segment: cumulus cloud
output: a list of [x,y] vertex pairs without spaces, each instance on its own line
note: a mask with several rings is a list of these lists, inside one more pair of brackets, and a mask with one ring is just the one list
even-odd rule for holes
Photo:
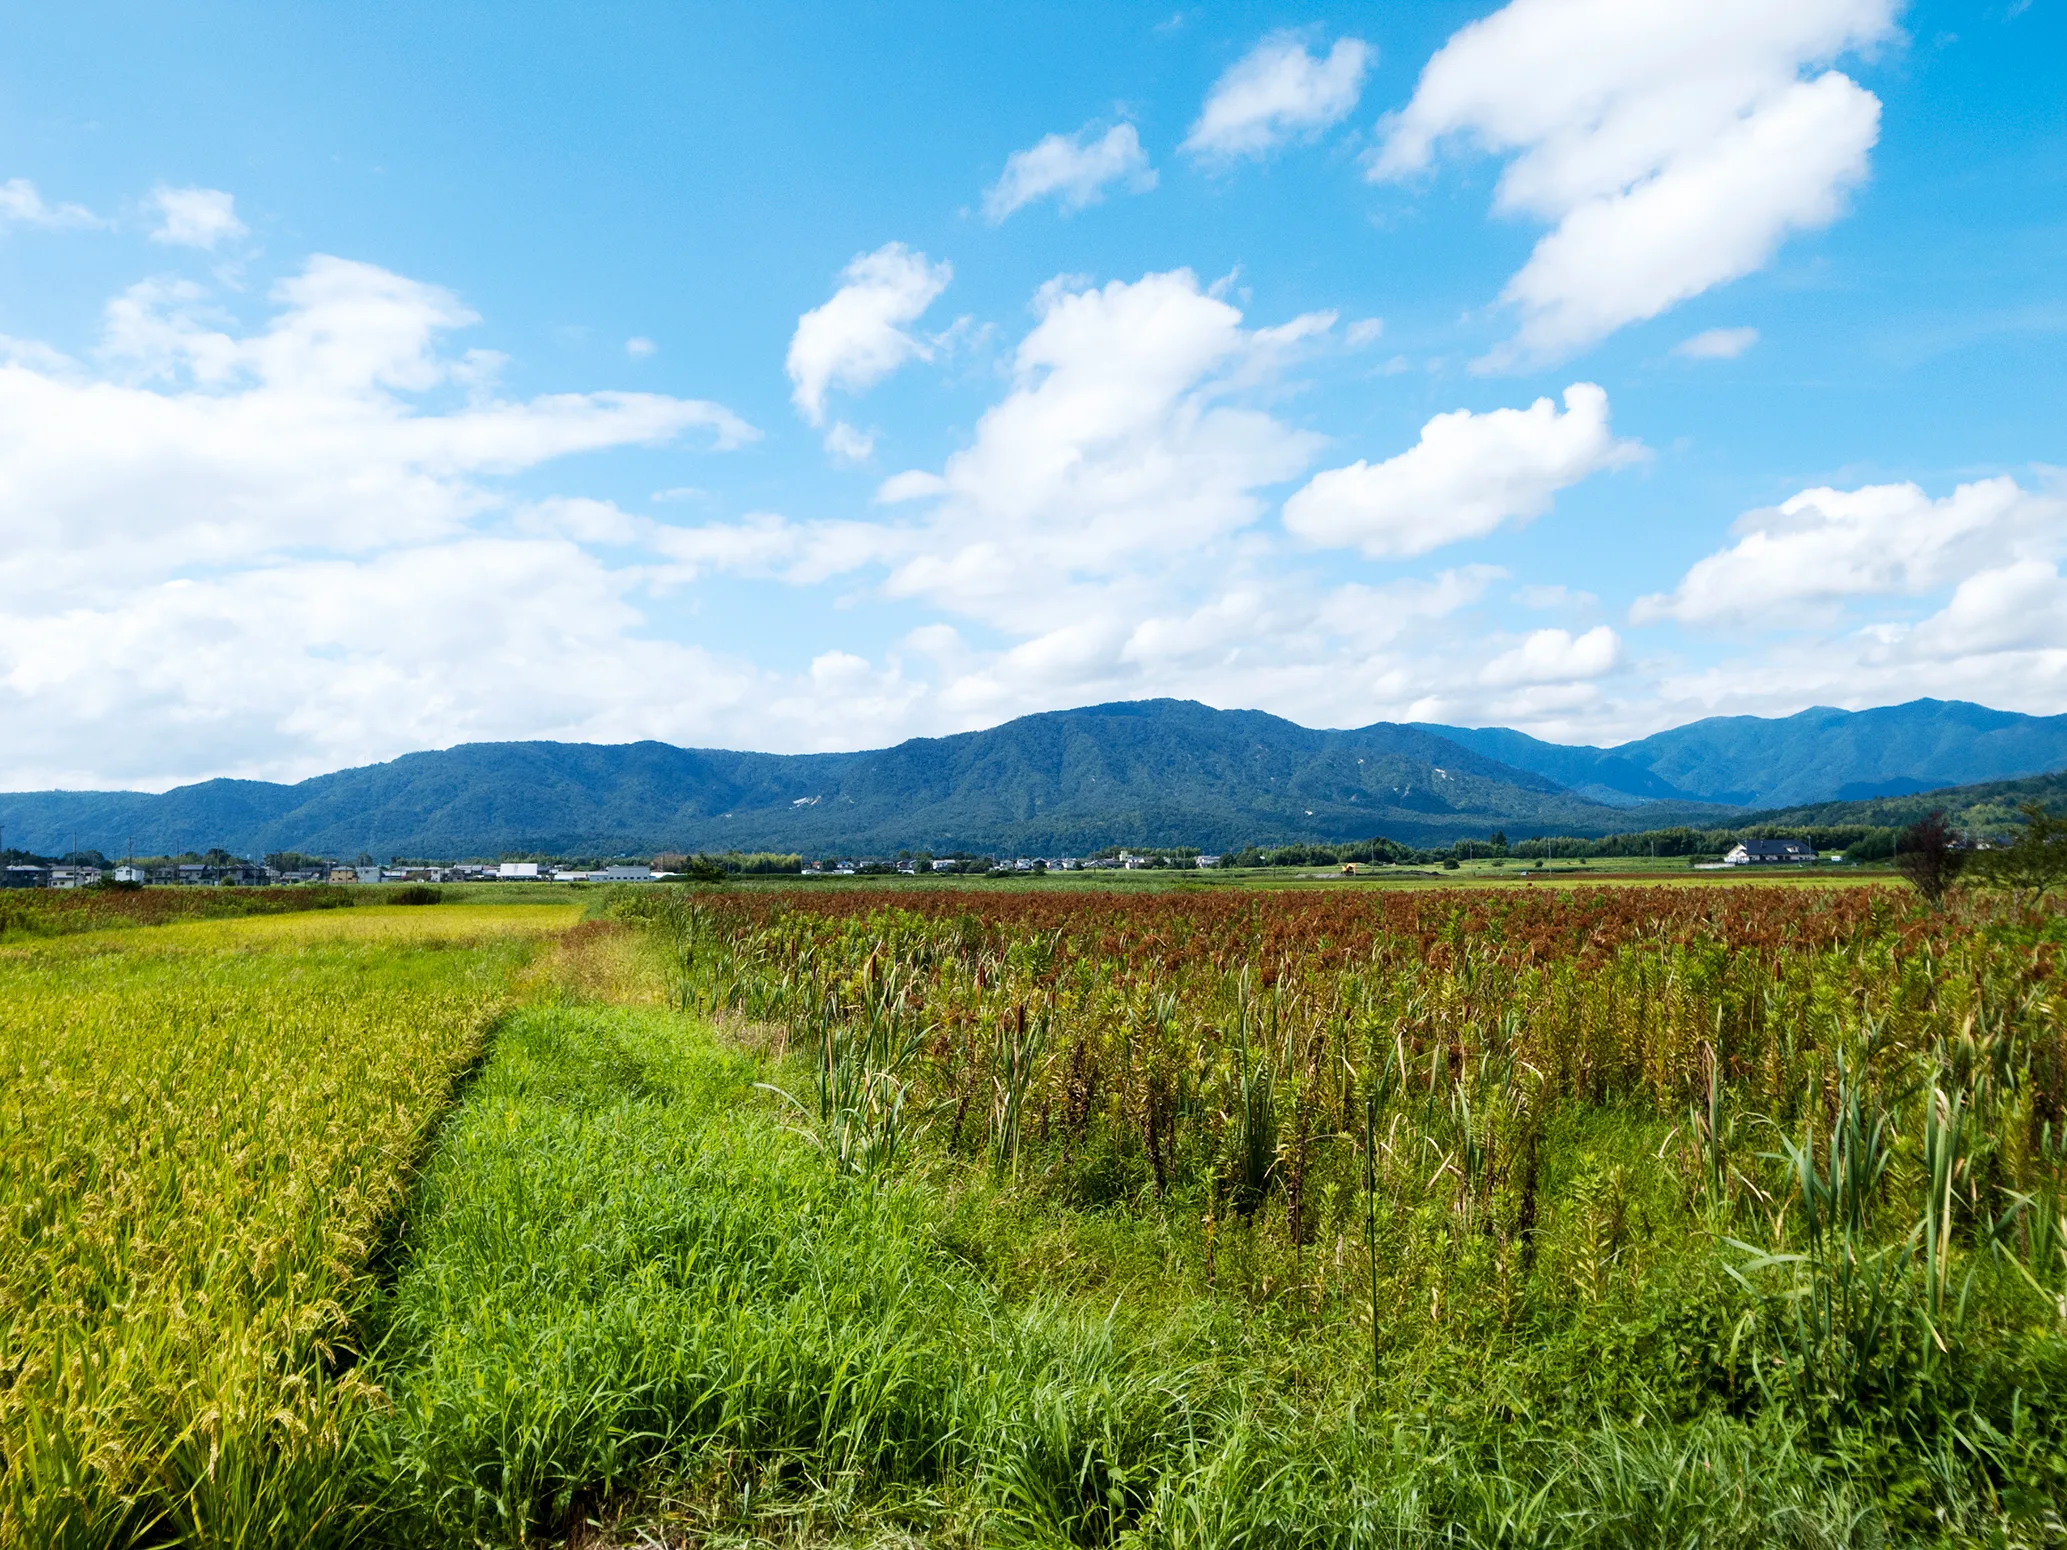
[[1203,291],[1189,270],[1089,288],[1053,282],[1037,298],[1038,321],[1014,352],[1011,391],[980,419],[971,443],[951,456],[937,475],[922,471],[886,482],[883,498],[932,499],[933,550],[901,566],[888,581],[893,593],[1010,610],[1047,608],[1028,588],[1039,579],[1054,587],[1074,577],[1123,576],[1150,554],[1169,566],[1186,563],[1256,520],[1265,509],[1260,490],[1303,471],[1319,442],[1258,409],[1223,401],[1244,371],[1284,348],[1284,330],[1307,333],[1305,321],[1271,330],[1247,330],[1236,307]]
[[25,178],[15,178],[0,183],[0,226],[11,224],[50,230],[97,227],[108,224],[81,205],[69,203],[52,204],[45,201],[35,183]]
[[248,228],[235,214],[233,196],[225,191],[198,187],[173,187],[161,185],[154,189],[145,204],[157,217],[149,238],[155,242],[213,250],[223,241],[246,235]]
[[431,413],[412,397],[461,383],[476,362],[440,352],[438,337],[475,319],[449,292],[372,266],[319,255],[272,290],[277,311],[262,330],[240,335],[220,325],[190,286],[146,282],[109,304],[101,354],[114,373],[104,379],[17,363],[0,367],[0,585],[59,597],[74,587],[122,583],[181,566],[234,564],[309,545],[345,554],[450,536],[499,499],[481,481],[526,470],[573,452],[664,442],[696,430],[727,447],[755,434],[739,417],[715,403],[636,393],[556,394],[514,403],[476,392],[466,404]]
[[1705,668],[1667,675],[1650,687],[1645,714],[1656,724],[1668,724],[1719,711],[1784,715],[1816,703],[1860,707],[1906,701],[1922,696],[1969,700],[2034,714],[2056,714],[2067,699],[2067,583],[2056,562],[2031,558],[1983,568],[1960,579],[1944,605],[1917,621],[1892,616],[1791,632]]
[[1613,629],[1603,624],[1576,636],[1563,629],[1552,628],[1534,631],[1519,645],[1493,659],[1480,671],[1480,682],[1496,687],[1569,683],[1599,677],[1613,670],[1621,660],[1621,641]]
[[[883,480],[865,520],[795,520],[775,512],[668,522],[579,488],[541,492],[559,454],[654,444],[735,445],[753,432],[720,406],[652,394],[569,394],[514,400],[496,388],[496,357],[452,342],[474,314],[449,291],[369,266],[318,257],[275,287],[269,315],[241,323],[226,296],[168,279],[133,287],[110,302],[100,346],[79,360],[18,344],[0,352],[0,724],[37,727],[0,754],[0,785],[165,783],[219,772],[284,777],[467,739],[541,736],[808,749],[886,743],[1064,705],[1163,694],[1266,707],[1318,726],[1388,719],[1516,723],[1541,735],[1604,741],[1718,710],[1769,712],[1944,692],[2045,710],[2067,693],[2067,511],[2057,497],[1983,480],[1936,500],[1906,486],[1815,492],[1746,519],[1654,617],[1786,627],[1722,667],[1661,676],[1575,598],[1485,563],[1373,581],[1329,573],[1266,521],[1277,492],[1310,474],[1321,440],[1281,415],[1303,360],[1340,334],[1328,314],[1258,321],[1184,271],[1043,286],[990,406],[945,460]],[[1394,556],[1540,512],[1564,483],[1635,452],[1610,434],[1605,396],[1582,382],[1558,404],[1436,417],[1417,446],[1337,491],[1340,540]],[[735,654],[736,620],[697,644],[699,610],[716,595],[761,612],[773,587],[822,589],[775,611],[799,668],[779,671]],[[1514,628],[1510,597],[1575,610],[1554,629]],[[1779,601],[1754,617],[1716,606],[1765,587]],[[866,648],[844,604],[891,621]],[[868,436],[827,415],[836,451]],[[724,501],[678,485],[653,498]]]
[[907,330],[951,283],[952,267],[946,262],[935,264],[902,243],[891,242],[871,253],[857,256],[841,273],[843,283],[828,302],[801,315],[788,351],[786,367],[793,384],[793,402],[808,422],[818,426],[824,422],[826,396],[833,387],[862,392],[912,358],[928,358],[931,346]]
[[[1014,351],[1009,388],[941,467],[898,473],[879,487],[880,523],[793,523],[771,517],[658,534],[653,541],[686,565],[809,584],[840,575],[849,590],[975,622],[992,644],[974,645],[944,621],[919,626],[876,670],[891,671],[906,651],[933,676],[897,731],[940,731],[1061,705],[1155,694],[1189,695],[1224,704],[1261,704],[1323,725],[1420,716],[1441,705],[1461,714],[1518,695],[1562,717],[1600,662],[1601,636],[1582,637],[1557,665],[1556,681],[1479,681],[1484,664],[1513,646],[1470,621],[1501,569],[1481,564],[1384,582],[1327,585],[1286,567],[1264,517],[1271,488],[1306,471],[1320,442],[1263,407],[1282,393],[1302,342],[1323,340],[1334,325],[1325,313],[1253,327],[1230,301],[1180,271],[1101,285],[1059,279],[1035,297],[1036,321]],[[1530,726],[1550,725],[1524,706]]]
[[1445,619],[1481,599],[1492,584],[1508,575],[1502,567],[1478,564],[1443,571],[1433,578],[1405,578],[1378,586],[1354,583],[1336,588],[1324,597],[1317,612],[1318,622],[1331,634],[1364,649],[1386,646],[1432,621]]
[[1735,524],[1738,542],[1695,563],[1672,593],[1640,598],[1630,612],[1637,624],[1669,620],[1690,624],[1809,623],[1828,620],[1836,606],[1850,599],[1878,596],[1920,596],[2010,560],[2051,558],[2067,539],[2067,500],[2025,491],[2007,476],[1964,484],[1935,501],[1915,484],[1866,486],[1849,492],[1823,487],[1802,491],[1776,508],[1749,512]]
[[1065,212],[1074,212],[1102,199],[1107,188],[1116,183],[1137,194],[1154,189],[1157,179],[1133,125],[1121,122],[1094,139],[1090,125],[1073,136],[1052,133],[1030,147],[1011,154],[998,181],[984,193],[984,213],[990,224],[999,224],[1017,210],[1040,199],[1052,197]]
[[1291,141],[1316,136],[1354,111],[1366,74],[1376,58],[1375,50],[1358,38],[1339,38],[1324,58],[1315,57],[1295,32],[1272,33],[1222,75],[1212,88],[1181,149],[1198,157],[1221,160],[1261,156]]
[[1368,168],[1374,178],[1406,177],[1428,167],[1440,140],[1461,135],[1509,161],[1499,183],[1495,209],[1553,225],[1502,295],[1522,315],[1519,333],[1481,365],[1493,367],[1561,358],[1622,327],[1766,265],[1789,234],[1827,225],[1840,214],[1846,191],[1863,179],[1879,127],[1879,99],[1836,70],[1808,72],[1893,33],[1895,0],[1515,0],[1456,33],[1429,62],[1408,105],[1390,118]]
[[664,703],[755,676],[697,650],[636,639],[643,622],[629,598],[645,577],[596,559],[589,546],[634,544],[655,525],[591,498],[518,501],[503,482],[570,453],[672,443],[691,433],[710,446],[736,446],[754,431],[722,405],[650,394],[554,394],[515,402],[495,396],[480,356],[444,349],[445,335],[475,320],[450,292],[372,266],[319,255],[273,288],[271,317],[245,330],[190,284],[145,283],[109,303],[97,370],[24,351],[0,368],[0,632],[0,720],[41,729],[33,745],[15,739],[0,777],[19,787],[80,776],[150,784],[224,769],[299,774],[474,735],[638,736],[693,724]]
[[[230,767],[255,774],[296,776],[417,748],[474,739],[540,735],[614,741],[686,731],[698,714],[753,697],[757,674],[695,647],[638,638],[642,620],[627,596],[635,578],[611,571],[578,545],[564,540],[464,537],[445,543],[410,546],[363,559],[294,559],[218,575],[163,580],[38,618],[0,612],[0,706],[13,724],[40,727],[39,747],[10,749],[5,775],[16,786],[51,783],[86,760],[97,779],[154,785]],[[666,683],[674,709],[652,690]]]
[[1761,335],[1755,327],[1712,328],[1692,336],[1674,347],[1673,354],[1695,360],[1725,360],[1738,358],[1755,345]]
[[1426,423],[1415,447],[1381,463],[1359,462],[1320,473],[1284,504],[1284,524],[1294,534],[1315,545],[1359,548],[1372,558],[1414,556],[1457,541],[1486,536],[1508,521],[1526,521],[1549,510],[1556,492],[1600,470],[1624,465],[1642,454],[1637,442],[1615,440],[1610,430],[1607,394],[1595,384],[1577,383],[1566,389],[1562,414],[1547,396],[1525,410],[1503,409],[1481,414],[1460,410],[1436,416]]
[[634,359],[642,359],[649,358],[657,353],[658,347],[652,339],[642,336],[633,336],[626,340],[624,346],[625,354]]

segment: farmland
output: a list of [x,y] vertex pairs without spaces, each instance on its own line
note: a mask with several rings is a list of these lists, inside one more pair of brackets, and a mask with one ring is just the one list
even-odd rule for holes
[[2056,1543],[2067,1530],[2067,1057],[2059,1017],[2067,921],[1979,894],[1934,912],[1887,888],[1576,888],[763,887],[589,894],[586,909],[518,904],[348,910],[106,931],[0,950],[1,1128],[0,1539],[9,1544],[995,1543],[1189,1545]]
[[400,1206],[413,1156],[485,1037],[519,953],[516,913],[441,920],[434,940],[365,911],[350,919],[303,915],[136,931],[117,946],[75,937],[44,951],[0,954],[0,1059],[7,1095],[0,1117],[0,1415],[0,1537],[19,1545],[290,1543],[345,1525],[339,1446],[370,1392],[338,1356],[351,1337],[354,1299],[378,1235]]

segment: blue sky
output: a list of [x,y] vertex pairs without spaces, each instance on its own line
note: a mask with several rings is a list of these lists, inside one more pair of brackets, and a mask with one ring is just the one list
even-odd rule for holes
[[220,773],[286,778],[461,741],[531,737],[796,749],[874,746],[1096,700],[1175,694],[1341,727],[1390,718],[1514,725],[1562,741],[1614,742],[1706,715],[1955,696],[2032,712],[2067,712],[2067,100],[2059,3],[1901,6],[1882,0],[1515,0],[1511,5],[1128,7],[239,6],[13,8],[0,78],[0,707],[0,786],[161,786]]

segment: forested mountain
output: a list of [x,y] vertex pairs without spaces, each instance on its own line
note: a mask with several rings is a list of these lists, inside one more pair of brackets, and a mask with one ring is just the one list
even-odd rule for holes
[[1785,718],[1711,717],[1625,744],[1604,748],[1551,744],[1505,728],[1469,729],[1419,723],[1420,729],[1456,741],[1488,757],[1547,776],[1577,793],[1618,805],[1661,800],[1690,800],[1759,808],[1909,794],[1936,788],[2014,778],[2067,768],[2067,716],[2038,717],[1990,709],[1970,702],[1923,700],[1855,712],[1819,706]]
[[217,779],[150,797],[129,793],[45,793],[0,797],[0,816],[11,842],[47,851],[77,847],[164,853],[216,845],[242,852],[288,849],[335,854],[462,856],[523,852],[595,853],[663,848],[883,852],[906,848],[1070,852],[1115,843],[1227,846],[1262,839],[1353,839],[1380,833],[1421,845],[1489,831],[1594,833],[1627,826],[1627,815],[1566,792],[1551,778],[1507,766],[1424,731],[1386,723],[1351,731],[1317,731],[1259,712],[1216,710],[1190,702],[1148,700],[1031,716],[992,729],[865,752],[785,756],[644,744],[477,743],[282,785]]
[[1978,783],[1909,794],[1848,801],[1809,804],[1745,816],[1740,822],[1818,828],[1850,826],[1901,827],[1914,823],[1933,811],[1941,811],[1952,828],[1987,834],[2013,833],[2022,822],[2021,808],[2034,802],[2054,812],[2067,808],[2067,771],[2010,780]]
[[1302,839],[1342,841],[1381,835],[1419,846],[1491,833],[1586,835],[1744,819],[1746,809],[1925,788],[2067,765],[2067,717],[2037,719],[1936,700],[1862,713],[1820,710],[1782,719],[1716,718],[1608,750],[1548,744],[1513,731],[1378,724],[1350,731],[1312,730],[1271,715],[1158,699],[1029,716],[987,730],[850,754],[774,755],[658,744],[475,743],[285,784],[218,779],[161,793],[53,792],[0,795],[6,843],[49,854],[80,848],[159,854],[208,849],[462,858],[517,853],[592,854],[711,849],[883,854],[905,849],[1070,853],[1112,844],[1228,846]]

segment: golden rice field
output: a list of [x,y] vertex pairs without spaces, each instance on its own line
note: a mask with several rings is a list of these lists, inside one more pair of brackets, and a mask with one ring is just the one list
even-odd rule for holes
[[457,1078],[477,1056],[531,940],[572,920],[568,908],[349,910],[88,934],[0,954],[0,1543],[25,1546],[109,1544],[162,1537],[200,1544],[231,1542],[218,1525],[272,1524],[267,1542],[299,1541],[340,1508],[334,1455],[344,1419],[363,1398],[345,1345],[371,1251]]

